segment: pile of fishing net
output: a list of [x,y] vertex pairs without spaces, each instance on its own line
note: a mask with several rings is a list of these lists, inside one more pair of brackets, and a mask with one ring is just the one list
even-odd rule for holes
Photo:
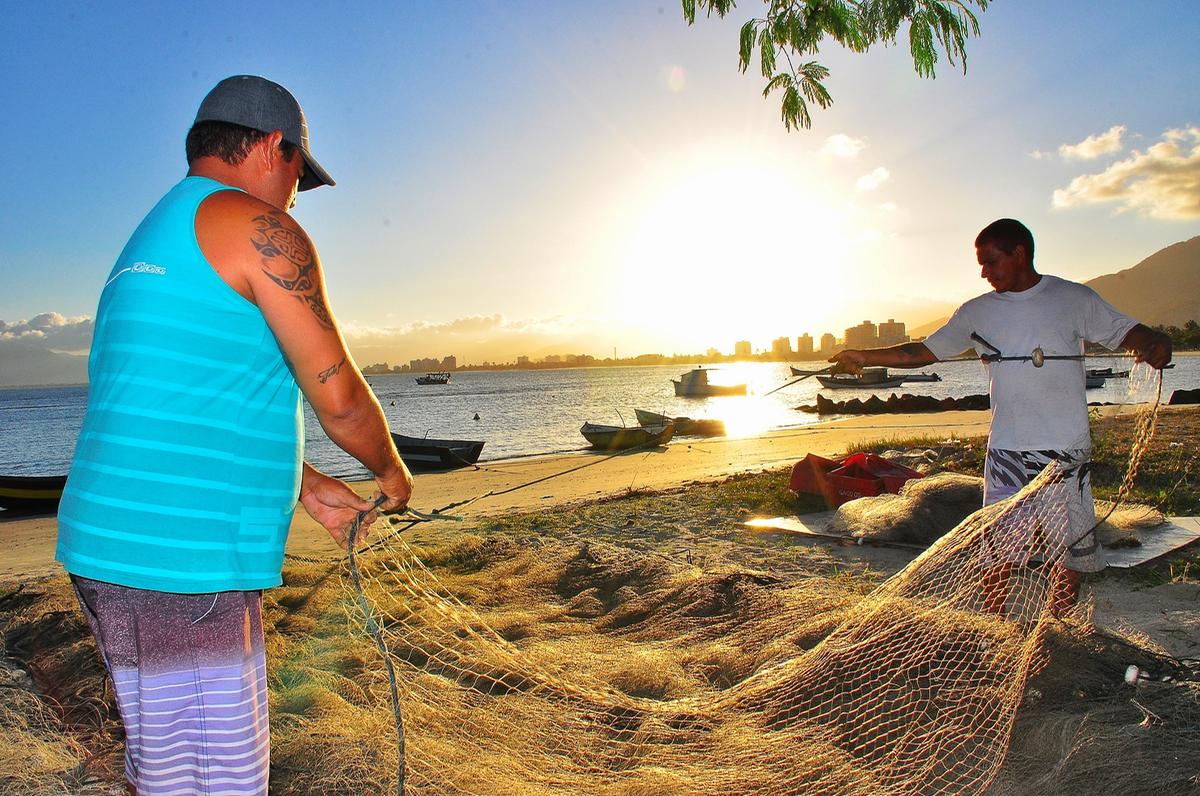
[[[1172,792],[1200,772],[1200,692],[1184,667],[1130,644],[1098,650],[1084,617],[1065,624],[1051,615],[1051,568],[1071,540],[1064,505],[1078,473],[1055,464],[1010,501],[974,512],[902,570],[867,595],[837,578],[787,581],[765,573],[705,572],[608,545],[526,547],[506,539],[472,539],[423,559],[397,536],[361,560],[365,592],[395,665],[405,731],[403,765],[407,792],[425,794],[880,794],[1041,793],[1092,793],[1103,775],[1106,793]],[[273,793],[390,793],[401,758],[396,749],[386,679],[365,636],[346,640],[341,614],[356,614],[354,593],[334,588],[327,570],[294,569],[268,616],[278,623],[275,677]],[[1001,609],[980,585],[997,567],[1010,565],[1014,572]],[[1131,661],[1173,680],[1133,687],[1122,682]],[[1107,743],[1122,743],[1126,766],[1113,765]],[[1056,656],[1074,659],[1071,673],[1047,664]],[[1153,787],[1129,778],[1156,771]],[[1153,712],[1158,723],[1143,727],[1142,709]],[[1155,701],[1137,709],[1133,695]]]

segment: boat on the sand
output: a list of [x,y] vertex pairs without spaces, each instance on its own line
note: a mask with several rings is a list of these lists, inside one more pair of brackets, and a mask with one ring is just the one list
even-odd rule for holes
[[51,512],[56,509],[61,498],[67,479],[67,475],[45,476],[0,475],[0,508],[24,513]]
[[634,410],[639,426],[663,426],[673,423],[675,427],[675,434],[681,436],[720,436],[725,434],[725,427],[724,422],[718,419],[709,418],[671,417],[661,414],[639,409]]
[[582,425],[580,432],[595,450],[621,450],[638,447],[667,444],[677,430],[673,424],[629,427],[588,423]]
[[399,453],[408,468],[413,471],[425,471],[444,470],[475,465],[486,442],[483,441],[424,438],[412,437],[392,432],[391,435]]

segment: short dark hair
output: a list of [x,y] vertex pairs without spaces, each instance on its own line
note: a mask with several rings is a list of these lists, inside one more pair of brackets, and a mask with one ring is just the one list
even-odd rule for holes
[[1029,262],[1033,263],[1034,253],[1034,241],[1032,233],[1025,225],[1014,219],[1004,218],[995,221],[985,227],[978,235],[974,243],[977,248],[991,242],[1007,254],[1012,255],[1017,245],[1023,246]]
[[[226,122],[214,121],[202,121],[193,125],[186,137],[186,156],[189,166],[199,157],[214,156],[231,165],[239,165],[246,157],[253,146],[268,134],[252,128]],[[280,147],[286,161],[290,162],[297,148],[294,144],[281,140]]]

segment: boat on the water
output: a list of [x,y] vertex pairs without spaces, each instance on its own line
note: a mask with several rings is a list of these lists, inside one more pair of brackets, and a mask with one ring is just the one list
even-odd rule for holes
[[888,389],[900,386],[904,383],[906,377],[890,375],[886,367],[866,367],[858,374],[816,375],[817,379],[823,387],[830,389]]
[[793,366],[789,366],[790,368],[791,375],[796,377],[809,376],[825,372],[826,369],[810,370],[804,370]]
[[485,443],[484,441],[420,438],[393,433],[391,435],[399,453],[408,468],[413,471],[422,471],[445,470],[474,465],[478,460]]
[[715,385],[708,382],[709,370],[699,367],[680,375],[680,380],[672,380],[676,397],[704,397],[744,395],[748,392],[745,384],[735,385]]
[[67,479],[67,475],[51,476],[32,476],[0,475],[0,508],[21,512],[51,512],[57,508]]
[[631,448],[655,445],[663,445],[671,439],[676,430],[674,424],[628,427],[597,424],[587,422],[579,430],[595,450],[622,450]]
[[922,373],[910,374],[903,374],[903,380],[905,383],[910,382],[940,382],[942,379],[940,375],[936,373],[932,373],[920,372]]
[[416,378],[416,383],[420,385],[442,385],[450,383],[452,375],[448,372],[432,372]]
[[1086,373],[1088,377],[1099,377],[1104,379],[1113,378],[1127,378],[1129,375],[1129,370],[1121,371],[1115,371],[1110,367],[1103,368],[1087,369]]
[[671,417],[661,414],[639,409],[634,409],[635,415],[640,426],[663,426],[674,423],[675,427],[675,434],[681,436],[720,436],[725,434],[725,426],[722,420],[709,418]]
[[1107,377],[1105,375],[1093,374],[1089,372],[1085,374],[1085,389],[1094,389],[1104,387]]

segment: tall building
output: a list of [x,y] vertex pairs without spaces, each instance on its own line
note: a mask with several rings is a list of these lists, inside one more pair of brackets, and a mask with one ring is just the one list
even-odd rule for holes
[[440,363],[437,359],[431,358],[415,359],[410,361],[410,367],[412,371],[437,371],[440,367]]
[[802,356],[807,355],[812,355],[814,352],[814,342],[812,337],[809,333],[805,333],[797,337],[797,354]]
[[772,355],[779,357],[787,357],[792,355],[791,342],[789,337],[785,336],[772,340]]
[[867,319],[860,324],[845,330],[845,347],[853,349],[870,348],[877,347],[879,342],[876,325]]
[[906,333],[906,328],[904,322],[897,322],[889,318],[887,322],[883,322],[878,325],[878,346],[889,346],[901,344],[910,341]]
[[449,371],[455,371],[457,368],[457,361],[455,355],[450,355],[443,358],[441,365],[442,370]]
[[734,357],[750,357],[752,354],[752,350],[750,341],[735,341],[734,350]]
[[836,337],[830,333],[824,333],[821,338],[820,343],[820,352],[823,354],[835,354],[838,348]]

